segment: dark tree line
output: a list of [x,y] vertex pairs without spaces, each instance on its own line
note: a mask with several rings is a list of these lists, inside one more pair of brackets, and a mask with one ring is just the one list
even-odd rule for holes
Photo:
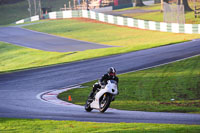
[[26,1],[24,0],[0,0],[0,5],[7,4],[11,4],[23,1]]
[[[176,0],[178,1],[178,5],[183,4],[185,9],[185,11],[192,11],[192,10],[189,5],[188,2],[188,0]],[[163,0],[163,2],[169,3],[169,0]]]

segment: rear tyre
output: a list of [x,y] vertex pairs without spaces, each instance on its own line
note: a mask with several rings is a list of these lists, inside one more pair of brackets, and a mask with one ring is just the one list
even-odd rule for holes
[[91,112],[93,110],[90,106],[90,103],[92,103],[87,100],[85,105],[85,109],[87,112]]
[[107,110],[110,104],[112,99],[112,95],[111,95],[107,93],[103,95],[100,100],[100,112],[103,113]]

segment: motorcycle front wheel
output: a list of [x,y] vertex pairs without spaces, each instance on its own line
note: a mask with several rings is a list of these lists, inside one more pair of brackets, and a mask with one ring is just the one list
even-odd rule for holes
[[102,113],[104,113],[108,108],[110,104],[112,99],[112,95],[107,93],[105,94],[100,98],[100,102],[98,103],[100,103],[100,107],[99,111]]

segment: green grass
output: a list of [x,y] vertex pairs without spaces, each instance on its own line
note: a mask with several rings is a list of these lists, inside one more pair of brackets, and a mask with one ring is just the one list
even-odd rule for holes
[[49,65],[69,62],[94,58],[116,54],[123,53],[160,46],[179,42],[186,41],[200,37],[200,35],[196,34],[191,35],[189,34],[178,34],[168,33],[153,31],[148,31],[128,28],[126,27],[118,27],[118,26],[99,23],[88,22],[68,19],[64,20],[44,21],[46,22],[25,27],[30,29],[48,33],[60,36],[72,38],[82,40],[104,44],[116,46],[120,46],[122,47],[117,47],[102,49],[81,51],[72,53],[73,52],[62,53],[52,52],[48,52],[26,48],[13,45],[1,42],[0,43],[0,72],[7,72],[15,70],[24,69],[43,66]]
[[15,4],[11,4],[1,5],[0,8],[0,16],[1,20],[0,21],[0,25],[6,25],[11,23],[15,23],[14,22],[19,20],[22,19],[29,17],[28,6],[27,1],[23,1],[25,2],[20,2]]
[[158,11],[158,12],[143,13],[139,13],[129,14],[123,14],[123,16],[131,17],[134,18],[138,19],[147,20],[159,22],[163,22],[163,13],[162,13]]
[[8,133],[6,132],[12,133],[17,132],[21,133],[22,132],[31,133],[35,132],[52,133],[56,132],[59,133],[69,133],[74,132],[78,133],[93,132],[124,132],[147,133],[151,132],[174,133],[180,132],[183,133],[189,133],[187,132],[194,133],[198,133],[200,129],[200,125],[193,125],[173,124],[152,124],[132,123],[101,123],[85,122],[69,121],[65,121],[45,120],[41,120],[35,119],[31,120],[27,119],[16,119],[0,118],[0,132],[3,133]]
[[[17,46],[1,42],[0,43],[0,72],[3,72],[16,70],[20,69],[29,68],[37,66],[41,66],[47,64],[55,63],[58,58],[64,58],[68,53],[63,54],[61,53],[51,52],[47,52],[33,49]],[[60,61],[56,62],[59,63],[59,62]]]
[[[157,11],[156,12],[142,13],[137,13],[127,14],[123,14],[123,16],[124,16],[140,19],[144,20],[148,20],[160,22],[163,22],[163,12]],[[190,11],[192,12],[186,12],[185,15],[185,22],[189,24],[200,24],[200,18],[195,18],[194,15],[194,11]],[[140,7],[134,7],[125,9],[121,9],[124,10],[136,9],[149,10],[160,10],[160,6],[161,8],[160,4],[155,4],[155,5]],[[192,8],[193,7],[192,2],[190,7]],[[120,11],[122,10],[118,10],[116,11]]]
[[[28,4],[27,0],[24,1],[12,4],[10,4],[0,5],[0,16],[1,20],[0,21],[0,25],[7,25],[13,23],[17,21],[25,18],[30,17],[30,14],[28,10]],[[60,11],[60,8],[65,6],[63,5],[66,4],[68,5],[67,0],[59,0],[55,1],[55,0],[49,2],[49,0],[41,0],[42,7],[49,7],[53,8],[50,10],[55,11]],[[32,10],[32,16],[34,11],[34,9],[33,8]],[[33,7],[33,5],[32,3],[32,9]]]
[[135,9],[148,10],[160,10],[161,8],[160,4],[155,4],[153,5],[146,6],[138,7],[130,7],[116,10],[112,10],[115,11],[122,11]]
[[[122,15],[125,16],[135,18],[144,20],[148,20],[160,22],[163,22],[163,13],[159,11],[155,12],[147,13],[142,13],[126,14]],[[185,15],[185,23],[192,24],[200,24],[200,18],[194,18],[194,12],[187,12]]]
[[[80,60],[85,60],[85,59],[97,57],[105,55],[106,50],[104,49],[94,50],[90,50],[79,52],[68,52],[62,53],[54,52],[50,52],[38,50],[28,48],[17,46],[14,45],[1,42],[0,43],[0,73],[4,72],[8,72],[31,68],[40,67],[54,64],[58,64],[66,62],[70,62]],[[110,48],[111,51],[114,48]]]
[[[127,52],[159,46],[199,38],[199,35],[190,35],[166,33],[139,30],[114,26],[103,24],[98,24],[81,22],[74,20],[59,20],[57,21],[51,21],[46,24],[41,24],[28,27],[28,28],[57,35],[105,44],[119,46],[124,46],[119,48],[102,49],[96,50],[87,50],[87,51],[71,53],[71,52],[64,53],[48,52],[26,48],[0,42],[0,72],[8,72],[17,70],[62,63],[99,57],[114,54]],[[159,124],[115,123],[116,124],[106,123],[99,123],[68,121],[35,120],[19,119],[14,119],[0,118],[0,132],[4,133],[5,132],[134,132],[153,132],[157,131],[162,132],[198,132],[200,129],[199,125],[181,125]],[[152,93],[151,89],[146,89],[146,82],[153,86],[153,83],[148,82],[153,74],[151,73],[141,72],[135,76],[135,74],[131,74],[136,80],[129,86],[120,85],[121,88],[120,93],[115,102],[112,103],[112,107],[118,108],[123,106],[125,102],[130,102],[130,106],[134,106],[138,109],[132,108],[135,110],[141,110],[145,107],[137,108],[138,106],[144,105],[152,107],[152,105],[163,105],[162,110],[160,111],[167,111],[163,108],[169,108],[165,105],[169,105],[177,111],[177,106],[183,109],[184,113],[188,108],[188,112],[199,112],[197,108],[199,105],[199,100],[192,100],[188,98],[184,101],[180,97],[184,97],[187,95],[183,95],[188,91],[195,91],[200,89],[195,88],[187,89],[180,93],[179,97],[176,102],[171,102],[168,98],[161,101],[154,99],[150,100],[150,102],[143,100],[151,96],[145,95],[139,99],[136,98],[129,100],[122,101],[128,93],[128,89],[131,88],[137,95],[142,96],[139,94],[145,94],[147,90]],[[0,16],[1,18],[0,25],[4,24],[8,24],[21,19],[28,17],[27,6],[25,2],[14,5],[10,5],[0,6]],[[178,86],[178,90],[181,91],[181,88],[184,83],[181,79],[180,84],[174,75],[173,77],[177,83],[172,84],[174,88]],[[83,90],[85,97],[80,99],[80,105],[89,93],[91,88]],[[129,82],[126,75],[122,75],[120,78],[120,83],[125,82],[123,83]],[[195,87],[198,78],[194,77],[190,80]],[[161,86],[163,80],[156,80],[156,84],[160,82],[159,86]],[[72,95],[73,101],[77,99]],[[144,81],[139,81],[141,77]],[[85,84],[90,86],[92,83]],[[190,104],[192,107],[186,107]],[[155,97],[159,99],[163,97]],[[182,105],[187,108],[182,108]],[[76,92],[80,91],[78,88]],[[139,86],[134,89],[138,84]],[[191,108],[195,109],[191,111]]]
[[[115,101],[111,104],[111,108],[126,110],[132,110],[160,112],[181,112],[196,113],[200,113],[200,74],[199,70],[200,66],[200,56],[199,56],[170,64],[146,70],[119,75],[119,90],[120,94],[117,96]],[[73,103],[82,105],[85,104],[88,95],[91,90],[92,86],[95,81],[83,84],[83,86],[89,86],[87,87],[78,89],[70,90],[66,92],[61,93],[58,97],[63,100],[67,101],[68,94],[72,96]],[[175,99],[175,101],[171,101],[171,99]]]
[[113,25],[98,23],[90,22],[90,20],[86,21],[81,21],[70,19],[65,19],[67,20],[62,20],[50,21],[46,23],[43,23],[24,27],[29,29],[47,33],[65,37],[77,39],[92,42],[110,45],[119,46],[123,46],[124,51],[128,46],[129,51],[136,50],[144,48],[149,48],[157,46],[169,44],[188,40],[200,37],[200,35],[196,34],[188,35],[190,34],[182,34],[166,33],[162,32],[145,30],[141,30],[125,27],[121,27]]
[[[5,25],[16,22],[16,21],[29,17],[29,13],[27,9],[28,9],[28,5],[27,1],[22,1],[24,2],[18,2],[20,3],[1,5],[0,8],[0,19],[1,17],[0,25]],[[158,11],[159,12],[151,13],[140,13],[128,14],[124,14],[124,16],[134,17],[135,18],[147,20],[158,21],[163,21],[163,14]],[[63,5],[66,4],[67,4],[68,7],[68,3],[64,0],[55,1],[51,1],[51,3],[46,0],[42,0],[42,7],[51,7],[52,9],[52,11],[59,11],[61,7],[65,6]],[[120,11],[132,9],[153,10],[160,10],[160,4],[155,4],[155,5],[140,7],[134,7],[117,10],[118,11]],[[197,24],[200,23],[200,19],[199,18],[197,19],[194,18],[194,12],[189,12],[187,13],[186,14],[186,23],[193,23]],[[191,3],[189,3],[191,8],[195,7],[194,6],[192,1]],[[199,3],[197,3],[197,6],[200,7]]]

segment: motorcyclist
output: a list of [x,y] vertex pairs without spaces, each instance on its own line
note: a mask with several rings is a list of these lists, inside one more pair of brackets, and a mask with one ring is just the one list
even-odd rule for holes
[[116,75],[116,69],[113,67],[111,67],[109,68],[107,73],[103,75],[99,81],[100,82],[95,83],[93,86],[92,92],[90,93],[89,98],[92,99],[93,99],[94,95],[98,88],[99,89],[100,89],[102,85],[106,85],[108,80],[115,80],[118,84],[119,80],[118,77]]

